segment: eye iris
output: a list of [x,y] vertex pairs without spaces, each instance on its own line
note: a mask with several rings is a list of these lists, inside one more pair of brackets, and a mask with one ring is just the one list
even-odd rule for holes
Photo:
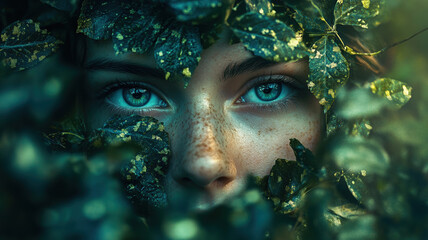
[[266,84],[262,84],[258,86],[255,90],[255,92],[258,98],[263,101],[271,101],[276,99],[280,96],[282,88],[282,85],[278,83],[268,83]]
[[130,105],[130,106],[139,107],[143,106],[147,104],[150,98],[150,93],[147,89],[141,88],[128,88],[123,90],[123,97],[126,103]]

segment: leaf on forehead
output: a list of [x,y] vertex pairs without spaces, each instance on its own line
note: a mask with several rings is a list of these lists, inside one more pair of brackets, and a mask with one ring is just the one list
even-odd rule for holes
[[157,63],[167,74],[166,78],[168,78],[170,73],[185,81],[185,84],[187,84],[200,59],[200,55],[202,50],[199,33],[197,28],[191,26],[179,25],[172,23],[158,38],[155,44],[154,51],[154,56]]
[[76,0],[41,0],[41,2],[45,3],[57,9],[64,11],[72,12],[73,11],[77,8],[78,1]]
[[116,115],[108,121],[102,128],[98,129],[91,138],[91,146],[113,146],[125,143],[133,143],[139,145],[141,150],[136,156],[126,162],[121,172],[122,173],[123,181],[126,186],[126,193],[139,210],[146,211],[148,207],[162,207],[166,205],[166,194],[164,188],[165,176],[168,166],[168,160],[170,156],[169,139],[168,135],[164,129],[164,125],[153,118],[134,115],[121,117]]
[[256,55],[274,61],[281,62],[295,60],[308,56],[307,49],[303,42],[301,33],[295,31],[284,23],[279,20],[275,19],[253,12],[249,12],[234,19],[230,24],[230,26],[235,35],[240,38],[241,42],[251,51]]
[[84,0],[82,4],[81,9],[80,15],[78,20],[78,24],[77,33],[82,33],[93,39],[98,40],[102,40],[109,39],[112,35],[112,30],[117,20],[123,17],[123,14],[127,14],[138,10],[141,5],[135,1],[106,0]]
[[307,31],[311,33],[323,33],[328,29],[328,25],[333,26],[334,21],[333,10],[336,1],[332,0],[300,0],[298,1],[287,1],[284,3],[291,7],[296,11],[295,18],[298,23]]
[[161,15],[161,9],[149,5],[137,11],[130,11],[125,18],[119,18],[115,23],[112,36],[114,47],[116,54],[128,52],[145,53],[152,48],[156,40],[163,31],[165,31],[167,21],[162,20],[159,16]]
[[220,37],[220,35],[224,28],[224,25],[219,24],[215,24],[217,25],[211,26],[208,28],[199,28],[201,32],[201,43],[204,50],[216,42]]
[[372,92],[373,93],[378,95],[384,97],[398,107],[401,107],[409,101],[411,97],[412,88],[402,82],[393,79],[387,78],[380,78],[370,83],[369,86]]
[[315,17],[309,17],[305,14],[300,11],[296,11],[296,12],[294,16],[295,19],[298,23],[305,31],[309,33],[320,34],[325,33],[328,29],[328,25],[323,21],[319,18]]
[[335,24],[356,26],[361,28],[366,29],[373,25],[376,26],[380,24],[381,16],[380,14],[385,4],[385,0],[339,0],[336,4],[334,10]]
[[328,36],[324,36],[312,46],[311,53],[309,60],[309,66],[310,72],[308,82],[308,86],[310,90],[319,101],[320,104],[324,106],[325,113],[331,106],[336,96],[337,89],[345,84],[349,77],[349,68],[347,60],[343,56],[339,47],[333,39]]
[[226,15],[227,10],[230,9],[232,1],[226,0],[206,0],[202,1],[194,0],[168,0],[168,5],[171,9],[175,16],[178,21],[189,22],[193,24],[211,25],[214,23],[223,23]]
[[61,42],[47,32],[47,30],[40,29],[40,24],[32,21],[34,20],[24,20],[22,21],[17,21],[9,25],[1,33],[0,38],[0,54],[3,63],[11,68],[21,70],[27,69],[33,67],[42,61],[56,50],[58,46]]

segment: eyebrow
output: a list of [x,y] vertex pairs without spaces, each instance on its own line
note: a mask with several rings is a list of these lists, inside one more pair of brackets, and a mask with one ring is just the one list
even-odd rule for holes
[[232,63],[227,66],[224,71],[223,76],[223,81],[237,76],[246,72],[252,72],[264,68],[279,64],[279,62],[275,62],[273,61],[267,60],[259,56],[254,56],[240,63]]
[[147,76],[147,75],[158,78],[164,78],[164,72],[161,70],[156,68],[150,67],[144,65],[132,63],[124,61],[120,61],[103,58],[99,58],[90,61],[83,66],[87,70],[101,70],[115,72],[124,73],[128,73],[143,76]]
[[[164,78],[164,72],[159,69],[139,64],[132,63],[124,61],[120,61],[104,58],[98,58],[88,62],[83,66],[87,70],[93,70],[95,71],[99,70],[115,72],[124,73],[128,73],[137,75],[142,76],[147,76],[147,75],[158,78]],[[246,72],[251,72],[256,71],[261,69],[279,64],[278,62],[267,60],[258,56],[254,56],[248,59],[247,59],[242,62],[238,63],[232,63],[227,66],[224,71],[222,81],[235,77]]]

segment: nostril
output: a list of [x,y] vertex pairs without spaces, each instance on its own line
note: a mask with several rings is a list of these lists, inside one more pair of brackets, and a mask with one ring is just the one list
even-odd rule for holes
[[218,185],[225,186],[233,180],[233,178],[227,177],[226,177],[222,176],[224,177],[220,177],[215,180],[215,181]]

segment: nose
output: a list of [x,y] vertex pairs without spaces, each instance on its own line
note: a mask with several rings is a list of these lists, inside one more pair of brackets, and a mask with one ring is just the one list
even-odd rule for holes
[[227,153],[227,146],[230,138],[226,133],[225,129],[227,125],[221,108],[216,110],[214,106],[207,98],[194,104],[184,116],[178,130],[181,134],[180,144],[173,157],[172,177],[178,183],[183,186],[190,186],[204,188],[221,189],[236,178],[236,167],[233,161]]

